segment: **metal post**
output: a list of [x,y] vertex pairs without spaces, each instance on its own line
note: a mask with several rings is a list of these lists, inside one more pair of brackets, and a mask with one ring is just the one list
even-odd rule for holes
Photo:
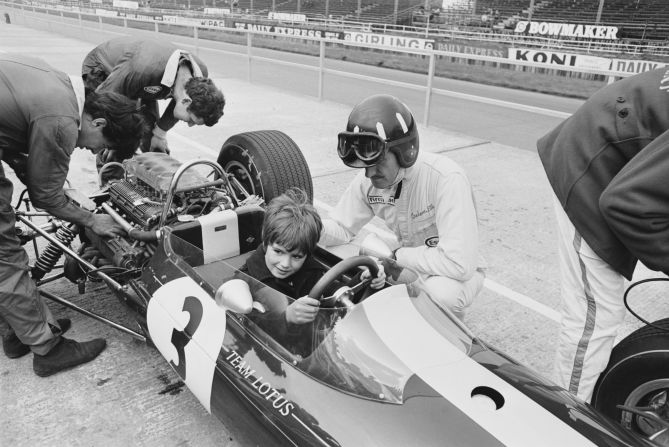
[[530,5],[528,9],[529,10],[528,15],[528,22],[531,22],[534,9],[535,0],[531,0],[530,3]]
[[199,56],[199,45],[198,30],[199,30],[198,26],[194,26],[194,38],[195,44],[194,42],[195,48],[195,54]]
[[425,103],[423,124],[427,127],[429,124],[430,109],[431,103],[432,88],[434,76],[435,68],[435,55],[433,51],[430,55],[429,66],[427,76],[427,81]]
[[321,100],[323,99],[324,71],[325,47],[325,41],[322,37],[319,44],[319,67],[318,90],[318,99]]
[[597,14],[595,24],[599,24],[601,20],[601,17],[605,1],[606,0],[600,0]]
[[252,46],[252,35],[250,31],[247,31],[247,78],[248,82],[252,82],[252,54],[251,50]]

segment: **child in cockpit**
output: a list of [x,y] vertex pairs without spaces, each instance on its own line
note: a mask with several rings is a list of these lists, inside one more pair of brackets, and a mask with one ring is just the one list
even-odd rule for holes
[[[277,338],[299,338],[307,323],[313,322],[319,311],[320,300],[307,296],[311,289],[327,270],[312,256],[314,252],[322,230],[322,221],[315,208],[309,202],[305,192],[297,188],[291,188],[285,193],[274,198],[266,207],[262,230],[262,242],[241,268],[241,272],[259,281],[251,283],[251,291],[255,300],[260,302],[266,311],[262,318],[256,318],[257,322]],[[375,289],[383,287],[386,278],[381,266],[377,277],[372,280],[370,286]],[[366,270],[361,274],[360,279],[367,279],[371,274]]]

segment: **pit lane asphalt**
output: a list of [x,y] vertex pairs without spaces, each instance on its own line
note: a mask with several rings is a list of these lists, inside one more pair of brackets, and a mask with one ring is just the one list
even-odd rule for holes
[[[49,304],[57,317],[67,316],[74,321],[69,336],[80,341],[103,336],[110,344],[98,359],[86,365],[48,378],[39,378],[31,372],[31,355],[12,361],[0,355],[0,446],[92,445],[201,446],[218,445],[241,446],[252,445],[253,422],[242,418],[222,423],[207,414],[190,392],[181,387],[177,376],[155,350],[103,324],[53,303]],[[548,375],[557,327],[554,317],[559,298],[554,222],[549,189],[535,151],[499,143],[480,133],[465,134],[446,129],[420,126],[421,150],[442,152],[466,168],[475,190],[481,226],[481,244],[488,263],[488,284],[468,313],[466,322],[481,338],[543,374]],[[225,64],[234,64],[221,56],[221,60],[207,60],[212,76],[228,97],[225,117],[214,128],[187,127],[180,123],[167,135],[173,155],[182,161],[201,157],[215,160],[222,142],[231,135],[248,130],[277,129],[288,133],[302,149],[313,173],[316,203],[325,210],[334,204],[355,172],[342,166],[334,152],[335,135],[343,128],[351,104],[316,99],[280,88],[248,83],[229,74]],[[81,61],[94,44],[115,35],[107,32],[90,33],[85,41],[49,32],[47,25],[38,30],[17,25],[18,19],[11,10],[14,24],[0,24],[0,50],[38,56],[67,73],[78,74]],[[91,284],[85,294],[79,296],[75,286],[63,280],[47,285],[49,291],[117,321],[133,324],[128,313],[101,285]],[[72,160],[70,181],[84,192],[96,190],[94,159],[88,152],[77,150]],[[640,310],[647,315],[666,316],[667,303],[659,303],[661,291],[651,286]],[[474,106],[462,106],[458,116],[461,121],[483,122],[480,102]],[[621,333],[626,334],[640,325],[629,316]],[[653,276],[640,268],[638,276]],[[506,140],[499,125],[499,140]],[[518,303],[529,298],[530,307]]]

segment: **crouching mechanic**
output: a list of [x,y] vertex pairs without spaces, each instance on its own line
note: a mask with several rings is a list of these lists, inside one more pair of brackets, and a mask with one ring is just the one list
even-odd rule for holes
[[[187,122],[188,126],[199,125],[214,126],[223,114],[225,99],[223,94],[208,77],[207,67],[197,56],[166,41],[131,37],[119,37],[102,43],[89,52],[82,63],[82,76],[87,91],[112,91],[120,93],[132,99],[140,100],[151,129],[142,140],[141,147],[142,152],[155,151],[169,153],[165,134],[179,121]],[[120,161],[118,154],[105,152],[98,157],[98,166],[107,161]],[[158,100],[172,98],[162,116],[159,117]]]
[[[126,233],[110,216],[88,212],[69,201],[63,190],[69,167],[70,156],[75,147],[86,148],[96,153],[108,147],[128,147],[138,143],[145,129],[144,119],[135,102],[115,92],[92,93],[84,99],[84,86],[78,77],[72,78],[37,59],[14,55],[1,55],[0,60],[0,157],[12,168],[19,179],[26,185],[32,204],[58,218],[86,227],[104,238]],[[16,218],[12,206],[13,186],[0,164],[0,332],[6,357],[17,358],[34,351],[33,368],[37,375],[46,376],[92,360],[106,347],[105,339],[96,339],[81,343],[63,337],[62,333],[69,328],[71,322],[65,318],[56,322],[30,276],[29,259],[16,234]]]
[[669,274],[669,189],[667,185],[669,170],[669,70],[665,67],[614,82],[595,93],[570,117],[538,141],[538,152],[554,192],[553,205],[557,216],[561,289],[561,323],[554,368],[556,382],[585,401],[590,401],[599,375],[607,366],[618,330],[623,323],[626,311],[623,299],[625,278],[630,280],[639,259],[650,269]]
[[423,277],[426,291],[435,302],[462,318],[465,310],[482,288],[484,277],[478,246],[478,225],[472,189],[468,179],[461,167],[446,157],[428,153],[419,153],[419,138],[416,123],[409,109],[395,97],[384,95],[375,95],[364,100],[353,108],[349,116],[346,131],[338,135],[338,155],[347,166],[365,169],[355,177],[327,219],[323,219],[324,229],[320,243],[327,246],[348,242],[375,216],[381,218],[397,237],[400,246],[393,252],[397,263],[415,271]]

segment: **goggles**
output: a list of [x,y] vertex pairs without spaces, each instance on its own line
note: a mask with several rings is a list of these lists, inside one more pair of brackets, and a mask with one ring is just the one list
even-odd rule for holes
[[375,165],[381,161],[388,150],[393,147],[402,144],[411,140],[416,137],[409,134],[395,141],[387,142],[376,133],[368,132],[342,132],[338,134],[338,155],[347,166],[356,167],[370,167]]

